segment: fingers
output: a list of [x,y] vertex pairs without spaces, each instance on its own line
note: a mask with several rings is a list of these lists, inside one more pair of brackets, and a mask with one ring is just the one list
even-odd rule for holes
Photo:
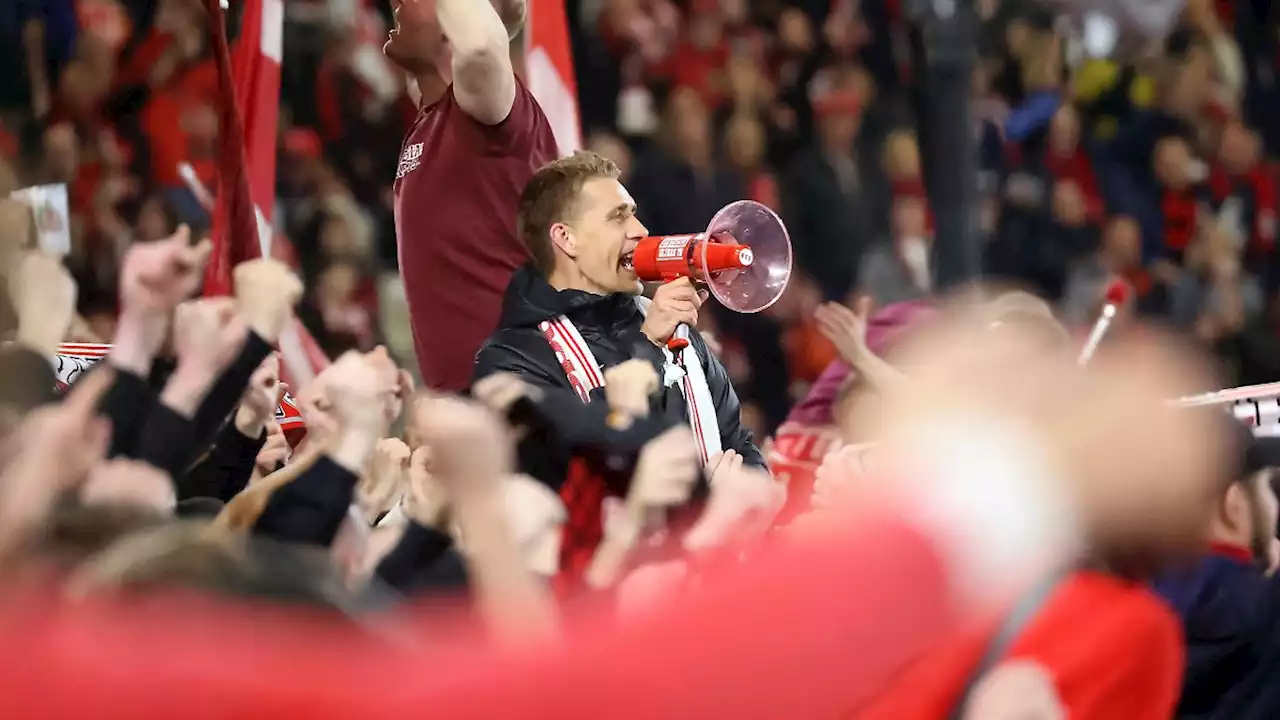
[[62,409],[73,416],[82,417],[87,417],[94,413],[104,394],[114,381],[114,374],[110,368],[105,366],[96,370],[74,384],[61,405]]

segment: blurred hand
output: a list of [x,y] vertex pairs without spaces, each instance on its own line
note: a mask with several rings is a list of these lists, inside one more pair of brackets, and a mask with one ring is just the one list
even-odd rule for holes
[[645,417],[650,413],[650,396],[659,389],[659,378],[651,363],[642,359],[632,359],[604,370],[606,398],[611,410],[632,417]]
[[964,720],[1065,720],[1069,714],[1060,699],[1054,680],[1047,670],[1037,663],[1030,661],[1012,661],[1002,663],[986,673],[978,682],[964,713]]
[[853,311],[838,303],[827,303],[818,307],[814,315],[819,331],[833,343],[842,359],[851,366],[857,367],[870,352],[866,344],[867,329],[874,304],[870,297],[861,297],[855,303]]
[[271,353],[254,372],[241,398],[235,419],[237,429],[246,437],[255,438],[261,434],[267,425],[275,416],[284,387],[280,382],[280,359],[278,353]]
[[125,459],[111,459],[100,463],[93,467],[79,493],[80,501],[86,505],[125,505],[150,509],[163,513],[171,513],[176,505],[176,498],[173,482],[166,473],[145,462]]
[[533,396],[538,391],[514,373],[499,372],[490,375],[476,382],[471,390],[474,397],[498,415],[505,417],[514,403],[522,397]]
[[356,500],[368,522],[372,523],[379,515],[390,510],[398,498],[404,486],[410,459],[410,451],[407,445],[397,438],[385,438],[378,441],[373,456],[369,471],[362,475],[356,489]]
[[407,486],[404,493],[402,507],[406,516],[423,527],[439,529],[445,528],[448,505],[446,492],[431,472],[431,449],[424,446],[414,450],[409,460],[407,476]]
[[705,292],[696,289],[691,278],[681,277],[676,280],[662,284],[656,291],[640,330],[651,342],[661,347],[665,345],[681,323],[696,326],[698,319],[698,311],[706,296]]
[[767,530],[785,503],[787,491],[764,470],[742,465],[741,458],[735,455],[723,460],[713,476],[710,499],[701,517],[685,536],[683,545],[688,552],[701,552],[753,537]]
[[208,298],[181,303],[175,310],[173,345],[180,367],[189,366],[211,376],[216,376],[239,355],[246,339],[246,326],[243,318],[237,313],[234,303],[228,298]]
[[10,299],[18,320],[18,340],[43,354],[52,355],[65,337],[74,317],[78,290],[76,283],[59,259],[36,251],[29,251],[19,258],[15,272],[10,277],[9,289]]
[[178,358],[178,366],[167,382],[161,394],[161,400],[166,406],[187,418],[193,417],[200,404],[220,374],[237,356],[244,345],[247,335],[243,319],[236,313],[234,305],[228,298],[212,298],[187,302],[178,306],[174,315],[174,351]]
[[340,428],[340,424],[333,412],[333,406],[328,395],[328,388],[334,365],[330,365],[313,378],[311,382],[304,386],[301,391],[295,398],[299,411],[306,425],[308,439],[323,444],[336,435]]
[[266,441],[255,458],[253,472],[250,483],[267,476],[276,471],[279,466],[287,462],[291,455],[291,447],[279,424],[272,420],[266,424]]
[[167,315],[181,302],[191,296],[200,284],[204,267],[213,246],[207,238],[191,246],[189,229],[183,224],[171,238],[155,242],[135,244],[130,247],[123,260],[120,281],[122,314]]
[[0,550],[7,548],[17,534],[42,520],[58,496],[85,480],[89,470],[105,456],[110,439],[110,426],[108,421],[98,416],[97,407],[115,377],[111,371],[103,369],[88,374],[76,383],[60,403],[46,405],[27,414],[23,422],[7,440],[7,448],[12,454],[0,477]]
[[680,505],[687,501],[699,476],[699,454],[691,432],[687,426],[671,428],[645,445],[639,455],[627,499],[628,509],[636,513],[651,509],[663,509]]
[[395,366],[385,354],[362,354],[352,351],[345,354],[326,371],[324,391],[335,416],[344,430],[358,430],[374,434],[380,437],[385,433],[388,422],[386,418],[387,408],[398,388],[398,374]]
[[856,494],[858,481],[867,477],[872,469],[869,460],[874,448],[874,444],[858,444],[843,447],[826,455],[815,472],[815,480],[811,504],[815,509],[819,509],[839,505],[850,497]]
[[268,343],[274,344],[289,320],[293,309],[301,297],[303,288],[300,280],[283,262],[269,258],[260,258],[241,263],[234,268],[235,295],[237,304],[252,331]]
[[706,465],[710,482],[713,486],[722,479],[730,476],[742,467],[742,458],[734,450],[730,449],[716,454],[709,459]]
[[509,433],[503,422],[486,407],[460,398],[448,397],[428,397],[415,404],[415,423],[430,453],[434,474],[448,489],[452,500],[495,487],[498,481],[510,472],[513,464],[513,447]]

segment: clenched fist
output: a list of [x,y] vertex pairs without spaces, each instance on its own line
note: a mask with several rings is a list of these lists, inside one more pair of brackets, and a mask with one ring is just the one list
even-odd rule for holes
[[303,288],[299,279],[283,262],[269,258],[260,258],[238,264],[234,269],[235,294],[238,306],[254,333],[269,343],[275,343],[290,317],[290,313],[300,298]]

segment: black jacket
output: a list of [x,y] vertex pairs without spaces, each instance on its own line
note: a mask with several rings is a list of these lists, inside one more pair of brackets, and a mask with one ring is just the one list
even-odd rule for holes
[[[579,291],[556,291],[532,265],[519,269],[506,289],[499,328],[478,351],[474,376],[477,380],[499,371],[516,373],[533,386],[552,391],[557,397],[573,391],[538,323],[564,314],[572,321],[603,369],[636,358],[648,359],[662,377],[663,353],[640,332],[643,317],[630,294],[601,296]],[[752,440],[752,433],[740,424],[738,400],[724,367],[709,351],[697,331],[691,332],[691,346],[683,352],[695,351],[701,363],[716,410],[722,448],[736,450],[750,466],[764,467],[764,459]],[[594,434],[594,426],[605,431],[603,389],[593,390],[591,406],[578,404],[581,411],[557,419],[563,434]],[[687,422],[687,405],[677,386],[662,390],[651,400],[654,419],[666,419],[670,424]]]

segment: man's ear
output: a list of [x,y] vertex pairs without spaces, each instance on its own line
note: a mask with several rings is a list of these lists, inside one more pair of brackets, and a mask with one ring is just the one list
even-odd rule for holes
[[562,223],[556,223],[551,226],[549,230],[550,237],[554,246],[562,253],[571,258],[576,259],[577,257],[576,239],[571,229],[566,225]]
[[1221,522],[1228,528],[1234,530],[1244,530],[1249,518],[1249,503],[1245,486],[1240,481],[1231,484],[1224,495],[1218,512]]

